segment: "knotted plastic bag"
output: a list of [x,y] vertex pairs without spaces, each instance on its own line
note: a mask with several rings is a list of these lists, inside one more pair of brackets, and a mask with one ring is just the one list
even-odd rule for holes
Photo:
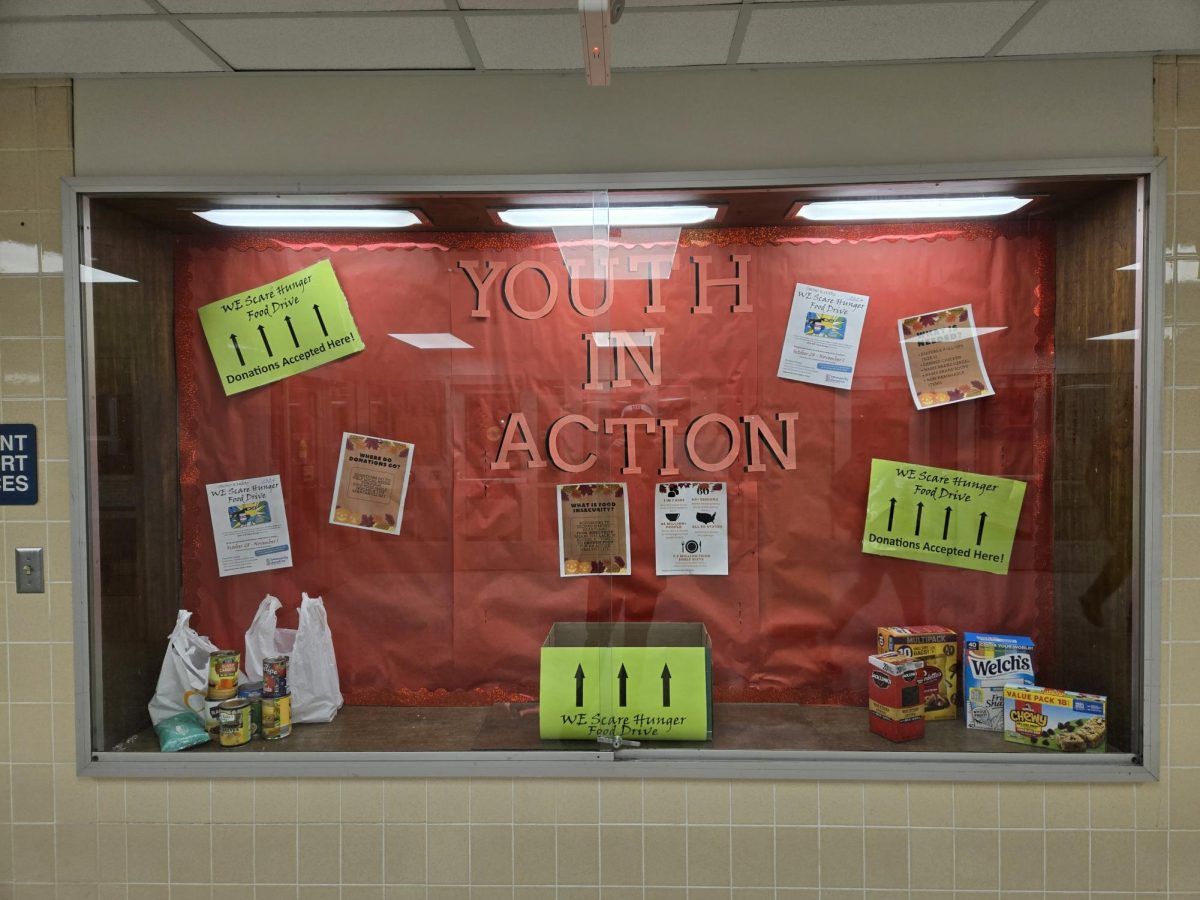
[[207,689],[210,654],[219,650],[207,637],[198,634],[189,624],[192,612],[185,610],[180,610],[173,630],[168,639],[168,645],[160,671],[155,693],[148,706],[151,721],[154,725],[176,714],[189,711],[184,699],[186,692],[194,690],[203,692]]
[[313,598],[302,592],[298,629],[277,628],[277,614],[282,605],[279,599],[269,594],[263,599],[245,636],[245,671],[250,682],[262,681],[263,658],[281,655],[289,655],[288,680],[292,697],[291,710],[293,723],[327,722],[332,720],[343,703],[333,643],[322,598]]

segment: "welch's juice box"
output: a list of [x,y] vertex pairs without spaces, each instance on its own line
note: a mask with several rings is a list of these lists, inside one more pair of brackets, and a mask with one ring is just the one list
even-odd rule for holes
[[964,636],[963,677],[963,691],[967,728],[1000,732],[1004,731],[1004,689],[1006,685],[1034,685],[1033,655],[1034,643],[1030,637],[966,632]]

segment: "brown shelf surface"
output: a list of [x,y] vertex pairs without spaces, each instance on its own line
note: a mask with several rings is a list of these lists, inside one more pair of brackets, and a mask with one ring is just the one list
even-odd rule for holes
[[[240,748],[222,748],[216,741],[188,750],[192,753],[403,752],[472,752],[609,749],[607,745],[586,741],[542,741],[538,736],[538,720],[536,704],[507,704],[488,707],[344,707],[332,723],[296,725],[290,737],[277,741],[254,740]],[[962,720],[927,723],[925,739],[895,744],[868,731],[867,711],[861,707],[807,706],[788,704],[718,704],[714,706],[714,739],[710,742],[642,742],[641,749],[704,749],[722,751],[826,751],[857,752],[904,751],[922,753],[997,752],[1063,755],[1054,751],[1040,751],[1004,741],[1000,734],[966,729]],[[153,729],[147,729],[112,749],[121,752],[158,752],[158,741]]]

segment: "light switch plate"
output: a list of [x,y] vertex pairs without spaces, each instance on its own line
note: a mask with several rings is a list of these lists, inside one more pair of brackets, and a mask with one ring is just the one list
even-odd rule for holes
[[17,593],[44,593],[45,589],[43,557],[43,548],[16,548],[16,587]]

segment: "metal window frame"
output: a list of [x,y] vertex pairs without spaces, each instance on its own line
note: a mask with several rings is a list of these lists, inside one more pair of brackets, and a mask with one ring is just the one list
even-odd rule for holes
[[[86,777],[584,777],[1031,782],[1144,782],[1158,779],[1160,746],[1162,419],[1166,164],[1161,158],[1059,160],[914,166],[680,173],[631,173],[543,176],[222,178],[186,177],[78,177],[63,179],[63,244],[68,396],[74,626],[76,770]],[[643,188],[727,188],[1107,175],[1143,177],[1140,210],[1139,340],[1135,376],[1139,431],[1135,449],[1135,531],[1141,538],[1133,553],[1142,604],[1134,612],[1134,646],[1141,649],[1132,696],[1140,700],[1141,753],[1085,756],[999,753],[780,751],[727,751],[696,749],[360,753],[332,752],[219,755],[106,752],[93,751],[93,708],[100,686],[93,674],[98,627],[91,613],[91,584],[97,561],[90,537],[98,529],[93,500],[96,471],[86,440],[94,398],[91,298],[79,275],[87,237],[82,229],[80,197],[192,194],[296,194],[625,190]]]

